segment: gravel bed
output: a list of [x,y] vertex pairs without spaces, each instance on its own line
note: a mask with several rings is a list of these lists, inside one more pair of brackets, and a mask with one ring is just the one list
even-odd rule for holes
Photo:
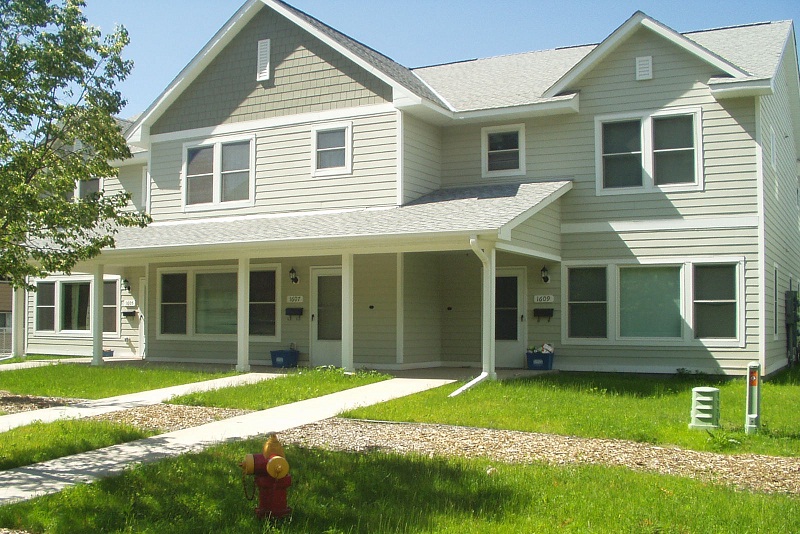
[[118,411],[90,417],[91,420],[99,420],[110,421],[132,425],[146,430],[150,430],[162,433],[175,431],[202,425],[212,422],[245,414],[252,412],[248,410],[162,404],[156,404]]
[[47,408],[53,407],[70,405],[85,402],[85,399],[34,396],[28,395],[19,395],[11,393],[7,391],[0,391],[0,413],[10,414]]
[[517,463],[545,462],[556,465],[576,463],[622,466],[635,470],[688,477],[760,492],[800,494],[800,458],[753,455],[726,455],[664,447],[621,440],[591,439],[513,431],[462,427],[434,424],[417,424],[374,422],[334,418],[278,433],[282,443],[354,452],[377,450],[404,454],[413,453],[429,455],[454,455],[471,458],[487,458],[494,462]]

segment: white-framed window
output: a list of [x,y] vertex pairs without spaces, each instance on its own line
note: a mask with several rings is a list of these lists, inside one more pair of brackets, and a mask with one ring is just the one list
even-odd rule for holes
[[690,258],[677,260],[666,259],[628,260],[611,261],[604,265],[575,263],[564,266],[567,283],[563,290],[567,308],[564,319],[563,342],[583,344],[627,345],[646,344],[744,347],[744,258]]
[[[93,288],[92,279],[88,277],[71,277],[52,280],[45,280],[36,282],[35,305],[36,309],[35,327],[36,333],[50,333],[62,335],[91,335]],[[119,335],[120,328],[119,287],[119,278],[105,278],[103,292],[103,332],[105,336]]]
[[522,176],[526,174],[526,157],[525,124],[513,124],[500,126],[487,127],[481,128],[481,153],[482,177]]
[[[238,274],[235,269],[217,268],[159,269],[158,283],[159,305],[158,311],[159,337],[166,338],[179,336],[183,337],[235,339],[238,327]],[[279,265],[255,265],[250,273],[249,308],[250,312],[249,327],[250,336],[260,341],[279,341],[280,334],[279,315]]]
[[77,199],[80,200],[84,199],[93,194],[100,193],[103,189],[103,181],[99,178],[94,178],[87,180],[81,180],[76,182],[75,190],[67,194],[67,200],[73,200]]
[[249,206],[253,204],[255,191],[255,136],[216,139],[183,144],[183,196],[184,206],[186,211]]
[[341,175],[352,173],[352,122],[343,122],[334,124],[320,125],[312,127],[312,175],[317,176]]
[[648,192],[657,190],[670,191],[699,190],[703,188],[701,108],[681,108],[651,112],[638,112],[599,116],[595,118],[596,170],[596,190],[599,195]]

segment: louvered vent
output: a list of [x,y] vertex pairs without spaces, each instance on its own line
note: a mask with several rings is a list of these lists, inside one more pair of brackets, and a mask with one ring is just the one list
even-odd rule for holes
[[652,79],[653,75],[652,56],[647,56],[643,57],[636,57],[636,81],[648,80]]
[[265,81],[270,79],[270,42],[269,38],[264,40],[259,40],[258,43],[257,75],[257,81]]

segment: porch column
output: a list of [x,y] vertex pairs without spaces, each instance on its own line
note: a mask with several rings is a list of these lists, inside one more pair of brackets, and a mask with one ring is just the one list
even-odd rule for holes
[[92,348],[92,366],[98,366],[103,364],[103,314],[104,292],[104,266],[101,264],[97,264],[94,269],[94,273],[92,288],[93,301],[91,308]]
[[21,288],[13,288],[12,313],[12,347],[11,345],[12,356],[19,357],[24,356],[25,350],[25,344],[24,342],[26,317],[25,300],[26,291]]
[[350,253],[342,255],[342,365],[343,368],[348,371],[354,371],[354,290],[354,255]]
[[482,371],[492,379],[496,379],[495,358],[495,311],[496,281],[496,250],[493,244],[479,241],[475,238],[471,238],[470,243],[471,247],[482,263]]
[[237,292],[237,363],[236,370],[240,372],[250,372],[249,355],[249,326],[250,258],[239,258],[238,267]]

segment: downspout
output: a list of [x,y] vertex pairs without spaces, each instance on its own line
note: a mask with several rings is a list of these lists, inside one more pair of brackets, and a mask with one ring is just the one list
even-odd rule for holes
[[[484,340],[482,345],[483,371],[475,378],[449,395],[449,397],[454,397],[473,387],[488,378],[496,378],[493,363],[489,354],[488,345],[494,341],[489,339],[488,342]],[[477,235],[470,237],[470,246],[472,250],[481,261],[483,274],[481,278],[486,278],[485,274],[491,269],[491,259],[479,245]],[[487,306],[486,301],[481,306]],[[482,282],[482,286],[486,285]]]

